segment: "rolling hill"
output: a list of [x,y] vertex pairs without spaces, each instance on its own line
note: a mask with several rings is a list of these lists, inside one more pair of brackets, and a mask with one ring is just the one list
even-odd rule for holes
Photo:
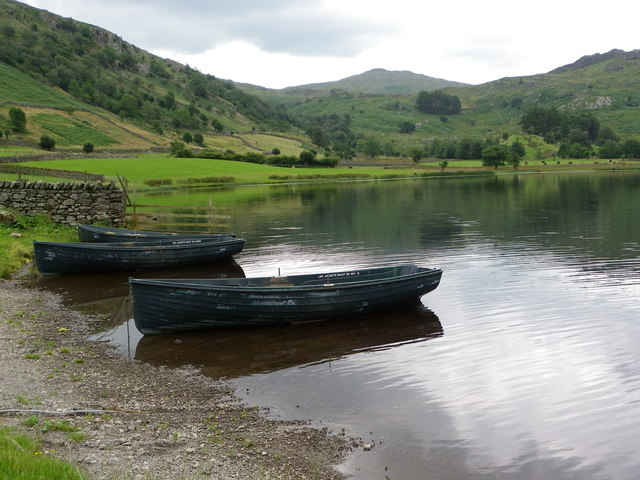
[[420,90],[431,91],[451,87],[466,86],[466,84],[432,77],[407,71],[390,71],[380,68],[376,68],[363,73],[335,81],[295,86],[277,90],[270,89],[248,84],[237,84],[238,87],[248,92],[269,100],[273,103],[281,103],[285,105],[293,104],[309,97],[328,96],[342,94],[384,95],[408,95],[417,94]]
[[[453,86],[442,89],[446,94],[458,96],[462,105],[462,112],[457,115],[422,114],[415,107],[416,95],[389,95],[365,93],[357,90],[306,91],[306,96],[295,95],[292,102],[288,91],[253,91],[271,103],[280,101],[287,106],[288,116],[303,127],[320,123],[329,130],[326,119],[340,120],[348,118],[350,130],[362,145],[367,139],[372,139],[392,152],[405,154],[433,138],[458,139],[465,137],[481,139],[521,133],[519,122],[526,111],[532,107],[547,107],[566,112],[586,112],[595,116],[601,124],[613,130],[622,139],[640,137],[640,91],[637,87],[640,76],[640,49],[629,52],[616,50],[603,54],[585,56],[572,64],[558,68],[546,74],[500,79],[477,86]],[[415,124],[415,133],[401,134],[398,126],[403,123]],[[543,144],[542,140],[528,139],[539,145]],[[299,93],[303,90],[292,90]]]

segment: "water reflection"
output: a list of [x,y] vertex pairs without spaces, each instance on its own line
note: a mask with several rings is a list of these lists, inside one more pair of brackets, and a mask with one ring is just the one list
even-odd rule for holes
[[49,291],[60,295],[63,303],[85,313],[102,316],[96,323],[96,329],[100,332],[94,339],[112,341],[121,352],[127,354],[135,347],[132,338],[140,338],[141,336],[133,324],[126,335],[122,335],[118,327],[125,324],[132,316],[128,279],[132,276],[140,278],[232,278],[245,277],[244,269],[231,259],[218,263],[180,268],[152,270],[143,270],[131,272],[112,272],[99,274],[67,275],[44,277],[34,277],[28,282],[32,287]]
[[353,353],[389,349],[412,343],[418,343],[443,334],[442,326],[434,313],[421,305],[348,319],[297,325],[218,330],[143,337],[137,344],[135,358],[156,364],[172,367],[190,365],[195,366],[206,375],[213,377],[237,377],[270,372],[292,367],[323,363],[334,361]]
[[34,278],[31,282],[31,286],[60,294],[65,304],[80,307],[90,306],[111,299],[121,299],[129,295],[129,288],[128,281],[129,277],[144,278],[213,278],[228,277],[232,278],[245,277],[244,270],[233,259],[213,264],[180,268],[136,271],[78,275],[65,275]]

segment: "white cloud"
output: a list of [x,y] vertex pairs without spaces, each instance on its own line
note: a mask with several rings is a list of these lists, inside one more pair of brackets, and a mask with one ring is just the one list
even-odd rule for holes
[[525,6],[504,0],[463,0],[435,3],[410,0],[186,0],[179,3],[163,0],[25,0],[28,4],[105,28],[119,35],[125,40],[154,53],[175,59],[218,77],[275,88],[340,79],[374,68],[409,70],[431,76],[470,83],[480,83],[504,77],[543,73],[576,60],[584,55],[603,53],[614,48],[629,50],[640,48],[635,32],[640,6],[621,0],[611,0],[605,5],[590,0],[561,2],[544,0]]

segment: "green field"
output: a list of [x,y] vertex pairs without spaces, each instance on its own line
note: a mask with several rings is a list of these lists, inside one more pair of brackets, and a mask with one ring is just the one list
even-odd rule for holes
[[[119,183],[118,176],[126,180],[130,191],[135,190],[217,184],[267,184],[302,181],[330,181],[385,178],[411,177],[441,174],[442,160],[423,160],[417,168],[383,166],[362,166],[330,168],[287,168],[234,161],[194,158],[175,158],[162,154],[145,154],[136,159],[127,158],[47,160],[29,163],[30,167],[70,170],[106,175],[107,179]],[[637,163],[611,162],[597,159],[575,160],[564,160],[558,159],[553,161],[529,160],[521,164],[518,171],[524,171],[530,168],[554,170],[561,168],[593,167],[637,168]],[[491,167],[483,167],[480,160],[449,160],[443,173],[483,173],[492,174],[495,170]],[[37,177],[33,175],[22,175],[21,178],[51,181],[51,177]],[[1,179],[16,179],[17,175],[0,173]],[[511,166],[499,167],[498,171],[514,171]]]
[[[191,158],[175,158],[164,155],[141,155],[138,159],[87,159],[51,160],[32,163],[31,166],[55,169],[61,169],[103,174],[116,182],[118,176],[126,178],[132,188],[148,188],[145,182],[166,180],[165,185],[178,186],[188,184],[226,183],[245,184],[253,184],[276,183],[285,181],[351,178],[385,177],[398,176],[413,176],[415,172],[410,169],[385,169],[381,167],[359,167],[351,169],[343,168],[328,169],[324,168],[286,168],[233,161]],[[161,182],[154,182],[161,186]]]

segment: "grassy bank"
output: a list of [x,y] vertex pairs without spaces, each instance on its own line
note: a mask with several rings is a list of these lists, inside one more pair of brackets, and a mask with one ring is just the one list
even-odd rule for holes
[[[175,158],[164,155],[147,154],[135,159],[74,159],[33,162],[29,166],[103,174],[110,180],[117,181],[118,176],[126,178],[131,189],[135,188],[139,190],[160,187],[206,184],[271,184],[294,181],[305,181],[407,177],[418,175],[436,175],[441,174],[439,167],[426,166],[426,168],[391,168],[382,166],[359,166],[351,168],[287,168],[233,161],[192,158]],[[457,168],[449,168],[447,173],[461,170]],[[460,165],[465,169],[469,167]]]
[[33,259],[33,248],[32,244],[34,240],[48,240],[71,241],[77,240],[77,233],[75,228],[67,225],[55,224],[47,216],[37,216],[33,217],[23,216],[17,216],[17,222],[11,225],[0,225],[0,278],[7,278],[19,270]]
[[75,466],[63,462],[52,456],[50,452],[43,451],[38,441],[32,438],[19,434],[8,428],[0,427],[0,480],[30,480],[37,479],[60,480],[82,480],[86,478]]
[[[409,163],[386,162],[384,158],[375,160],[380,165],[353,165],[334,168],[289,168],[234,161],[193,158],[175,158],[162,154],[144,154],[137,158],[105,158],[50,160],[29,163],[31,167],[70,170],[105,175],[107,179],[118,182],[118,177],[126,179],[130,191],[135,190],[217,184],[223,185],[272,184],[288,182],[302,182],[368,179],[409,178],[418,176],[492,174],[496,172],[514,172],[513,166],[505,166],[497,168],[483,167],[480,160],[449,161],[443,170],[441,161],[423,160],[417,167]],[[606,161],[594,159],[582,160],[558,160],[552,163],[541,161],[529,161],[520,165],[517,171],[556,171],[568,169],[640,169],[639,162],[625,161]],[[21,175],[27,179],[44,179],[31,175]],[[1,178],[9,178],[9,174],[3,174]]]

